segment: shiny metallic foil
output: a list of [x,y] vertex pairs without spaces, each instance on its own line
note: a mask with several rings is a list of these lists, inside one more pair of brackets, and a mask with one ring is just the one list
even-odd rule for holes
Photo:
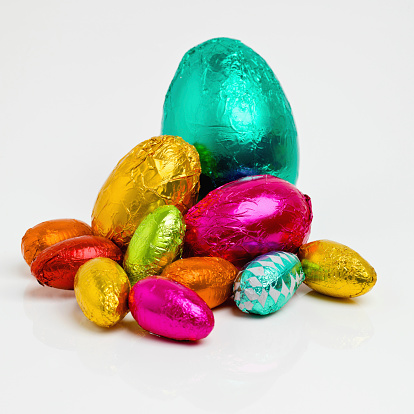
[[103,186],[98,195],[92,214],[92,226],[94,234],[106,237],[110,239],[123,249],[125,249],[137,227],[146,215],[160,206],[167,205],[174,205],[184,214],[197,200],[201,168],[198,154],[195,148],[179,137],[166,135],[151,138],[139,144],[121,159]]
[[74,279],[74,288],[76,299],[83,313],[89,320],[102,327],[111,327],[125,317],[129,310],[128,305],[128,297],[130,289],[130,285],[129,280],[125,272],[120,265],[108,258],[96,258],[88,261],[79,268]]
[[36,278],[40,284],[56,288],[69,290],[74,289],[74,278],[79,267],[91,259],[98,257],[106,257],[122,264],[123,255],[120,249],[113,243],[109,240],[98,236],[85,235],[65,240],[58,243],[42,251],[31,264],[31,272]]
[[162,276],[176,281],[186,286],[196,292],[208,305],[211,308],[218,306],[228,299],[232,293],[233,283],[238,273],[238,269],[226,260],[216,257],[193,257],[175,261],[166,267],[163,272]]
[[364,294],[371,290],[375,284],[377,279],[376,273],[373,267],[355,251],[348,247],[337,242],[326,240],[319,240],[301,246],[298,253],[306,277],[304,283],[317,292],[330,296],[342,298],[347,298],[356,297]]
[[129,306],[132,315],[141,327],[155,334],[169,338],[179,340],[190,340],[194,341],[204,338],[209,335],[214,326],[214,317],[212,312],[206,303],[192,290],[174,281],[157,276],[155,277],[149,277],[140,281],[133,286],[130,292],[129,299]]
[[226,38],[215,38],[207,41],[189,50],[182,59],[166,95],[162,123],[162,133],[180,136],[196,147],[200,155],[202,174],[201,192],[203,197],[209,191],[226,183],[245,176],[264,174],[274,175],[295,184],[298,174],[298,152],[297,133],[290,105],[274,73],[265,60],[250,48],[237,40]]
[[263,315],[274,313],[285,305],[291,298],[305,278],[300,262],[297,256],[291,253],[281,252],[273,252],[260,256],[245,266],[236,279],[234,286],[234,300],[239,309],[246,313],[251,313]]
[[184,240],[185,230],[185,226],[183,217],[179,210],[174,206],[167,205],[159,207],[144,218],[136,230],[128,246],[124,259],[124,268],[128,275],[132,286],[139,280],[149,276],[160,274],[165,267],[178,257],[181,257]]
[[184,257],[201,256],[221,257],[240,267],[262,254],[273,251],[285,251],[295,253],[302,244],[307,241],[310,232],[312,213],[310,198],[302,193],[293,185],[279,178],[269,175],[246,177],[227,184],[211,192],[202,200],[189,210],[185,217],[187,229],[184,250]]
[[61,241],[75,237],[86,235],[92,235],[92,230],[90,226],[81,221],[73,219],[58,219],[43,222],[27,230],[22,239],[21,248],[22,254],[27,264],[30,266],[32,262],[41,251]]

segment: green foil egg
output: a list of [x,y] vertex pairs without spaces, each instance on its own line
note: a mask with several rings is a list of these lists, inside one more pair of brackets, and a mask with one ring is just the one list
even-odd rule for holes
[[189,50],[183,57],[169,88],[165,99],[162,126],[162,133],[180,136],[189,143],[194,145],[199,153],[202,169],[200,197],[204,196],[209,191],[226,183],[245,176],[265,174],[271,174],[295,184],[298,176],[298,152],[297,133],[290,106],[280,85],[272,70],[263,58],[238,40],[226,38],[215,38],[207,41]]
[[183,217],[179,210],[175,206],[165,205],[158,208],[146,216],[137,228],[132,237],[124,257],[124,269],[128,276],[132,286],[138,281],[146,277],[160,274],[165,267],[176,259],[181,257],[185,231],[185,225]]

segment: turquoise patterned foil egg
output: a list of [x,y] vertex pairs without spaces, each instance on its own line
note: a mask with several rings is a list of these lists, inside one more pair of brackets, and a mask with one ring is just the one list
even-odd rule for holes
[[258,257],[249,263],[240,271],[238,276],[235,281],[233,290],[234,296],[234,300],[239,309],[246,313],[253,313],[262,315],[266,315],[277,311],[287,303],[299,286],[304,281],[305,277],[299,260],[295,254],[284,252],[272,252]]

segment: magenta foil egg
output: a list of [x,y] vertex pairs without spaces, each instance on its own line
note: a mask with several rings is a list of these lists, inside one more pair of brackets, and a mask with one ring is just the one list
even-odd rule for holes
[[299,191],[295,186],[284,180],[270,175],[261,175],[242,178],[224,185],[212,191],[203,199],[189,210],[185,217],[187,229],[184,248],[184,257],[201,256],[221,257],[229,261],[239,268],[256,257],[272,251],[283,251],[295,253],[302,244],[306,242],[310,234],[311,222],[313,217],[310,198]]
[[204,338],[209,335],[214,326],[214,317],[212,312],[204,300],[200,298],[197,293],[177,282],[158,276],[152,276],[141,280],[136,283],[131,290],[129,296],[129,307],[132,315],[141,327],[155,334],[169,338],[179,340],[190,340],[194,341]]

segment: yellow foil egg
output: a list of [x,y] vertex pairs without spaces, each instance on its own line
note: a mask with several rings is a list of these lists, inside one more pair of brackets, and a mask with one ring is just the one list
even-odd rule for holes
[[99,193],[92,214],[92,227],[94,234],[109,238],[120,247],[125,249],[137,227],[145,216],[160,206],[167,205],[175,205],[183,215],[197,201],[199,186],[199,179],[201,171],[199,156],[194,146],[187,143],[180,137],[165,135],[152,138],[141,143],[131,150],[126,156],[121,159],[106,181]]
[[130,283],[128,278],[122,267],[112,260],[108,258],[95,258],[87,262],[79,268],[76,274],[74,284],[74,288],[76,299],[81,309],[87,318],[99,326],[104,327],[110,327],[114,325],[123,318],[128,312],[128,297],[130,289]]
[[238,273],[238,269],[233,264],[226,260],[218,257],[193,257],[175,261],[166,267],[163,272],[162,276],[176,281],[195,291],[207,304],[211,309],[221,304],[231,296],[232,292],[233,283]]
[[337,242],[326,240],[319,240],[301,246],[298,253],[305,275],[305,279],[304,283],[317,292],[333,297],[348,298],[360,296],[366,293],[372,289],[376,282],[377,276],[373,267],[355,251],[348,247]]

